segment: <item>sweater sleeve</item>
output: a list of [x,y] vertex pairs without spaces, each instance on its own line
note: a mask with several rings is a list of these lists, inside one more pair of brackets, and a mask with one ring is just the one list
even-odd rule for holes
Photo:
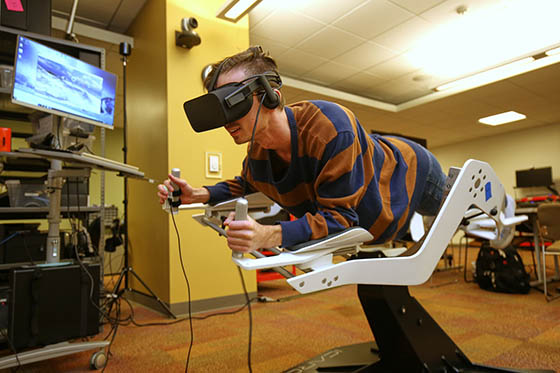
[[[221,202],[230,199],[243,196],[245,187],[247,193],[251,193],[255,191],[250,184],[246,183],[242,177],[237,176],[232,179],[221,182],[211,186],[203,186],[208,190],[210,194],[209,204],[213,204]],[[241,174],[245,174],[244,169],[243,169]],[[245,158],[244,165],[247,163]]]

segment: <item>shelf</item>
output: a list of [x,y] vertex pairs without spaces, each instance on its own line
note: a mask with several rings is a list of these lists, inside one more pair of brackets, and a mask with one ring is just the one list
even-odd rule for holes
[[[0,219],[43,219],[47,217],[49,211],[49,207],[0,207]],[[61,212],[63,216],[67,216],[70,214],[74,215],[78,214],[79,215],[93,213],[98,213],[101,211],[101,207],[97,206],[87,207],[79,207],[75,206],[69,207],[61,206]]]

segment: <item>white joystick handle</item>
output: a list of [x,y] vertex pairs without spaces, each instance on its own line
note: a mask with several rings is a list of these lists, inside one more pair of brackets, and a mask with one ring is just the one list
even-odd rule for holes
[[[244,198],[240,198],[236,201],[235,214],[235,219],[236,221],[247,220],[248,210],[248,201]],[[243,254],[240,252],[234,252],[236,251],[232,252],[232,256],[236,258],[242,258]]]

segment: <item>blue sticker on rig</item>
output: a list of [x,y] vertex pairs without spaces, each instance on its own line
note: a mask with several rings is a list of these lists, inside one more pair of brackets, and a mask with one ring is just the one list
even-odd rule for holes
[[486,201],[488,201],[492,196],[491,186],[491,182],[487,182],[485,186]]

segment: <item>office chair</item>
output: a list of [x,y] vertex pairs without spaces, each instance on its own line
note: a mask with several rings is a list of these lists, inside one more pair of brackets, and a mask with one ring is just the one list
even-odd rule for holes
[[[541,237],[542,265],[542,270],[544,290],[545,298],[549,301],[560,297],[560,293],[555,295],[549,295],[547,289],[546,264],[546,255],[555,255],[555,270],[556,276],[555,280],[558,280],[559,269],[558,260],[558,256],[560,256],[560,203],[544,203],[539,206],[537,212],[537,218],[539,229],[539,233]],[[553,242],[547,246],[545,242]]]

